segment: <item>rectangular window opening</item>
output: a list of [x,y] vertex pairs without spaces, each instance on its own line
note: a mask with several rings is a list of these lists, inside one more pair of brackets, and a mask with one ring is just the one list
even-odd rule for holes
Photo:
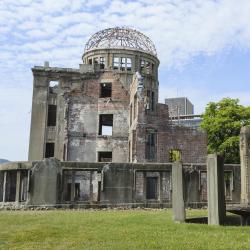
[[146,159],[149,160],[155,160],[156,156],[156,131],[152,130],[153,131],[148,131],[146,135]]
[[49,87],[53,88],[58,86],[58,81],[50,81],[49,83]]
[[125,71],[126,67],[126,58],[122,57],[121,60],[121,68],[119,68],[123,71]]
[[145,61],[146,60],[141,60],[140,65],[140,72],[143,73],[144,73]]
[[155,101],[155,95],[153,91],[151,93],[151,110],[154,111]]
[[127,58],[127,62],[126,67],[127,71],[131,71],[132,67],[132,62],[131,58]]
[[113,69],[119,69],[120,63],[120,58],[118,57],[114,57],[113,64]]
[[157,177],[147,177],[146,180],[147,180],[146,183],[146,199],[157,199]]
[[152,73],[154,73],[154,64],[152,62],[151,67],[152,67],[151,70],[152,68]]
[[103,114],[99,116],[99,135],[101,135],[112,136],[113,124],[113,114]]
[[16,184],[17,172],[15,171],[7,171],[6,187],[5,194],[5,201],[8,202],[14,202],[16,197]]
[[105,67],[105,57],[100,57],[100,69],[104,69]]
[[98,152],[98,162],[112,162],[112,152],[111,152],[105,151],[107,152]]
[[88,60],[88,64],[92,65],[92,58],[91,58],[89,59]]
[[111,97],[112,93],[112,83],[101,83],[100,95],[100,99],[101,98]]
[[146,69],[146,73],[148,74],[152,73],[149,71],[151,71],[150,62],[146,61],[146,65],[145,63]]
[[53,143],[46,143],[45,154],[45,158],[55,157],[54,156],[54,148],[55,144]]
[[134,108],[134,112],[133,117],[135,120],[137,116],[137,108],[138,110],[137,101],[137,96],[135,93],[134,100],[134,106],[133,104]]
[[75,183],[75,200],[79,200],[80,198],[80,183]]
[[98,57],[95,57],[94,60],[94,64],[98,64],[99,62]]
[[56,120],[57,110],[57,106],[55,105],[48,105],[48,115],[47,122],[47,126],[56,126]]

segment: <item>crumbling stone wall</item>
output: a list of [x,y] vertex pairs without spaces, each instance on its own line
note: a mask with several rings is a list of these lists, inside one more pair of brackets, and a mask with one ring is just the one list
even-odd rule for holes
[[[0,200],[0,206],[55,206],[60,207],[64,206],[99,207],[125,206],[132,207],[170,207],[172,196],[172,164],[146,163],[142,164],[136,163],[94,163],[72,162],[61,162],[52,158],[37,162],[17,163],[11,163],[0,165],[0,176],[11,173],[17,175],[18,171],[24,171],[28,174],[26,189],[27,195],[27,199],[23,200],[15,198],[14,201],[6,200]],[[207,199],[207,187],[203,185],[207,178],[205,164],[191,164],[183,163],[184,175],[184,194],[186,206],[199,207],[206,205]],[[235,165],[225,164],[225,174],[231,171],[231,185],[229,190],[231,193],[230,199],[226,199],[227,203],[240,203],[240,165]],[[19,188],[10,189],[10,195],[16,197],[16,193],[20,193],[21,187],[17,177],[16,182],[12,181],[11,185]],[[0,190],[8,190],[7,185],[0,181]],[[225,190],[227,189],[225,182]]]
[[158,148],[157,156],[158,162],[170,162],[170,149],[176,149],[180,150],[181,156],[181,161],[188,163],[204,163],[206,158],[207,151],[206,134],[199,130],[190,128],[186,128],[177,126],[169,126],[168,130],[163,132],[159,132],[157,144]]

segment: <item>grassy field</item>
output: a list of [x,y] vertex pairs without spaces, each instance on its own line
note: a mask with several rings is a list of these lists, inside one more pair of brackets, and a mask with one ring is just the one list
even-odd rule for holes
[[[215,226],[210,226],[203,224],[177,224],[172,222],[172,214],[171,210],[146,211],[144,210],[129,210],[121,211],[117,210],[99,211],[79,210],[72,210],[58,211],[0,211],[0,249],[103,249],[209,249],[250,249],[250,227],[228,226],[223,227]],[[187,213],[188,217],[206,215],[206,211],[198,211],[192,210]]]

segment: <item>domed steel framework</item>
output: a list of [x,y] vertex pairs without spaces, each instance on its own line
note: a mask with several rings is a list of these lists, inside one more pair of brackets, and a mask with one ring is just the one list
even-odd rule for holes
[[140,50],[154,55],[157,56],[156,48],[150,38],[146,36],[140,32],[129,28],[124,28],[117,27],[113,28],[110,28],[102,30],[94,34],[88,41],[85,46],[85,52],[95,49],[117,48],[120,49],[131,49]]

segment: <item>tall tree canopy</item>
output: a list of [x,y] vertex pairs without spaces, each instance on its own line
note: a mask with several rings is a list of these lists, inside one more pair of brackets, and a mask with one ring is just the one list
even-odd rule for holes
[[216,152],[224,154],[226,163],[240,163],[239,148],[239,136],[241,127],[245,126],[250,124],[250,107],[245,107],[239,104],[239,100],[237,99],[225,98],[218,102],[210,102],[206,107],[201,126],[207,133],[208,139],[208,153],[214,153]]

